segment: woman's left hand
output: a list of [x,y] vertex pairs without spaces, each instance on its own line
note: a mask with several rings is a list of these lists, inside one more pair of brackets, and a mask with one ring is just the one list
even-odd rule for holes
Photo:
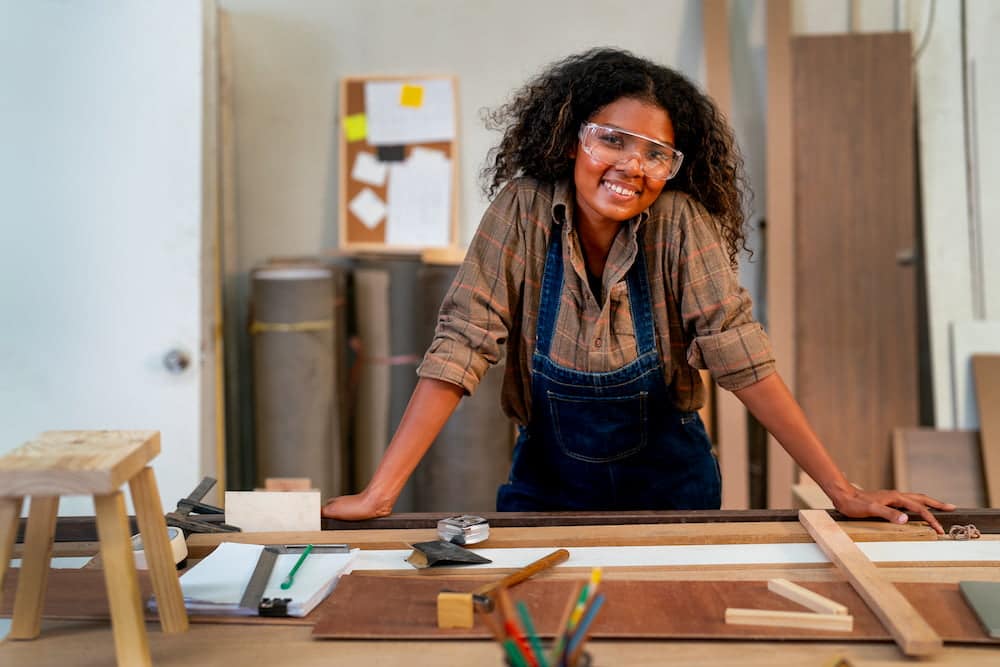
[[853,518],[880,517],[894,523],[906,523],[908,519],[907,514],[895,508],[900,508],[919,514],[939,535],[944,533],[943,528],[931,512],[930,508],[945,511],[955,510],[955,505],[943,502],[920,493],[905,493],[894,490],[865,491],[857,488],[853,488],[841,496],[832,498],[835,508],[844,515]]

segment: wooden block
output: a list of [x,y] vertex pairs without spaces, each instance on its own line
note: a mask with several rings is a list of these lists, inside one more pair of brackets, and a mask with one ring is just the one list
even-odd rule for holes
[[310,478],[266,478],[264,491],[308,491],[313,489]]
[[437,627],[442,628],[472,628],[474,621],[474,607],[471,593],[440,592],[437,598]]
[[130,488],[142,539],[146,559],[152,580],[162,629],[165,633],[185,632],[188,628],[188,620],[164,517],[154,472],[151,467],[146,467],[130,481]]
[[987,507],[979,435],[976,431],[960,430],[939,430],[928,428],[895,428],[893,432],[893,463],[895,487],[901,491],[919,492],[964,508]]
[[122,493],[117,491],[111,494],[94,496],[105,582],[110,607],[117,660],[118,665],[152,666],[150,655],[138,579],[131,547],[130,534]]
[[56,496],[70,494],[109,494],[115,492],[160,452],[160,435],[158,431],[50,431],[0,457],[0,496]]
[[853,628],[853,616],[842,614],[832,614],[737,608],[726,608],[725,613],[725,620],[727,624],[773,626],[787,628],[801,628],[847,632],[851,632]]
[[928,655],[941,651],[942,639],[917,611],[888,580],[881,576],[874,565],[824,510],[801,510],[799,514],[800,520],[817,544],[847,577],[852,586],[884,625],[904,653],[908,655]]
[[800,509],[833,509],[833,505],[829,498],[814,481],[809,480],[793,485],[792,489],[793,497],[796,507]]
[[55,496],[33,496],[30,502],[29,517],[25,539],[25,551],[22,563],[9,638],[14,639],[34,639],[40,634],[42,609],[46,592],[52,546],[55,532],[59,498]]
[[847,607],[803,587],[781,578],[768,580],[768,590],[806,607],[814,612],[822,614],[847,614]]
[[1000,355],[974,355],[972,360],[980,425],[982,456],[989,506],[994,507],[1000,506],[1000,409]]
[[245,532],[272,531],[319,531],[321,527],[321,496],[319,491],[284,491],[240,492],[226,491],[225,496],[225,512],[226,522],[239,527]]

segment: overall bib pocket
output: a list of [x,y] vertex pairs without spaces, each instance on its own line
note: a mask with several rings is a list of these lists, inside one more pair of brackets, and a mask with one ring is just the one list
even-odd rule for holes
[[642,450],[647,445],[647,391],[620,397],[576,397],[547,391],[552,423],[552,430],[558,445],[565,455],[576,460],[592,463],[606,463],[620,460],[633,455]]

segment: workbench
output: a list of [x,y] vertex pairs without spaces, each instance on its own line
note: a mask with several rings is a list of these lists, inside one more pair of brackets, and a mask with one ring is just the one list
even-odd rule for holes
[[[147,626],[155,665],[248,664],[338,665],[342,664],[399,665],[503,664],[498,646],[490,640],[313,639],[310,625],[213,624],[193,622],[187,634],[164,635],[154,623]],[[801,543],[811,541],[791,511],[777,511],[602,514],[488,514],[492,533],[484,548],[558,547],[577,548],[647,545],[711,545]],[[892,642],[840,641],[769,641],[649,639],[618,640],[597,638],[586,644],[596,665],[828,665],[843,656],[853,665],[910,663]],[[114,646],[107,621],[44,620],[42,636],[33,642],[0,642],[0,665],[114,665]],[[760,582],[779,577],[798,582],[844,582],[844,576],[830,563],[686,565],[605,568],[605,580],[708,581],[727,580]],[[295,534],[296,541],[331,543],[342,542],[365,549],[401,549],[414,542],[435,539],[436,515],[402,515],[353,524],[325,520],[322,533]],[[963,580],[1000,581],[1000,562],[882,563],[878,570],[892,582],[957,582]],[[856,542],[914,540],[939,543],[926,526],[916,521],[904,526],[872,521],[842,524]],[[1000,665],[1000,644],[947,644],[934,658],[921,660],[921,664]],[[86,519],[60,521],[55,555],[83,555],[94,540]],[[981,540],[1000,540],[1000,510],[971,511],[953,515],[938,515],[946,529],[954,523],[974,522],[984,533]],[[272,542],[278,534],[193,534],[187,539],[192,560],[205,556],[221,539]],[[582,568],[569,567],[573,560],[543,575],[554,579],[586,577]],[[397,576],[428,577],[427,570]]]

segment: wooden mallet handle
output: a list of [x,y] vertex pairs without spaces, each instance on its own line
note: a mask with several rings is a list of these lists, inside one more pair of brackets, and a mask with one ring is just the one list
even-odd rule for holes
[[496,590],[500,588],[509,588],[527,579],[544,570],[566,561],[570,555],[566,549],[558,549],[550,554],[529,564],[521,569],[514,572],[499,581],[487,584],[473,591],[473,596],[489,596]]

